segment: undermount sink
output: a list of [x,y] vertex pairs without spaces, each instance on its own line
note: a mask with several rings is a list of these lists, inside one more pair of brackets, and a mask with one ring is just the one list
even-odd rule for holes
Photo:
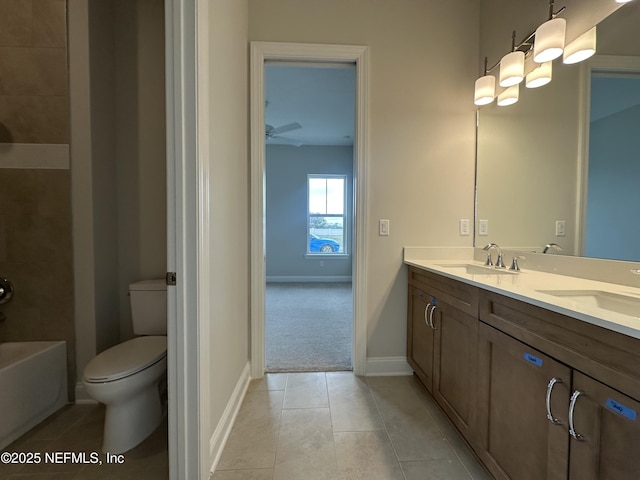
[[440,264],[439,267],[450,270],[457,271],[463,273],[472,274],[495,275],[513,275],[517,273],[515,271],[511,271],[504,269],[497,269],[494,267],[484,266],[472,264]]
[[603,291],[593,290],[538,290],[538,292],[573,301],[622,314],[636,317],[640,317],[640,297],[631,296]]

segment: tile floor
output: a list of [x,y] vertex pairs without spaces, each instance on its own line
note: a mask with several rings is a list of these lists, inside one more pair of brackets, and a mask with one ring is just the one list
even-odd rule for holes
[[[106,464],[100,449],[101,444],[104,418],[104,407],[100,405],[71,405],[64,408],[1,451],[6,452],[25,452],[40,453],[43,460],[40,464],[16,465],[0,464],[0,480],[125,480],[168,479],[167,424],[166,419],[154,433],[141,444],[124,455],[124,464]],[[98,452],[102,465],[74,463],[68,461],[64,463],[45,463],[44,454],[52,452]]]
[[486,480],[490,479],[439,408],[414,377],[357,377],[349,372],[269,374],[262,380],[252,380],[212,480],[349,480],[354,479],[379,480]]

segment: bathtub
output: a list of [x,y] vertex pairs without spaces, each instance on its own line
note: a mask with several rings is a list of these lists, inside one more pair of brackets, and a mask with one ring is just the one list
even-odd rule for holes
[[66,353],[66,342],[62,341],[14,342],[0,343],[0,451],[50,415],[68,403]]

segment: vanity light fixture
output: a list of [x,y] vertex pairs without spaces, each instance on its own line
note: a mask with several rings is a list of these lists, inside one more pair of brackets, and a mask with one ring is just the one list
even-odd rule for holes
[[563,63],[568,64],[572,64],[580,62],[594,55],[596,51],[596,28],[595,26],[567,45],[563,54]]
[[554,60],[562,55],[564,47],[566,24],[566,20],[562,18],[553,18],[538,27],[535,34],[534,51],[533,61],[537,63],[542,63]]
[[503,56],[500,62],[499,85],[502,87],[509,87],[520,83],[524,78],[524,73],[525,53],[517,49],[515,44],[516,32],[514,30],[512,36],[512,51]]
[[474,103],[479,106],[486,105],[492,103],[495,97],[495,76],[491,75],[488,75],[487,63],[488,59],[485,56],[484,63],[484,75],[476,80],[475,84]]
[[494,100],[495,96],[495,77],[492,75],[485,75],[477,79],[475,85],[475,90],[474,103],[479,106],[484,105],[490,104]]
[[541,87],[551,82],[552,76],[552,62],[551,61],[540,64],[526,76],[525,85],[528,88],[536,88]]
[[628,3],[633,0],[616,0],[616,3]]
[[534,50],[533,59],[536,63],[542,63],[553,60],[563,54],[566,26],[566,20],[556,16],[563,11],[564,7],[557,12],[553,11],[554,0],[549,0],[549,17],[548,21],[539,26],[535,32]]
[[519,85],[517,84],[507,88],[502,92],[498,95],[497,104],[499,106],[507,106],[511,105],[515,103],[519,100]]

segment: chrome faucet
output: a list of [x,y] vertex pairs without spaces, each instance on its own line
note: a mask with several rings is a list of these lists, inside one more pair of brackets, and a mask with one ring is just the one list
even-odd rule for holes
[[489,252],[485,264],[487,266],[493,266],[493,262],[491,256],[491,249],[495,247],[498,251],[498,255],[497,260],[495,266],[497,268],[505,268],[503,260],[502,253],[500,247],[494,243],[490,243],[482,249]]
[[558,244],[554,243],[550,243],[546,245],[542,253],[545,254],[551,249],[558,251],[562,251],[562,249]]

